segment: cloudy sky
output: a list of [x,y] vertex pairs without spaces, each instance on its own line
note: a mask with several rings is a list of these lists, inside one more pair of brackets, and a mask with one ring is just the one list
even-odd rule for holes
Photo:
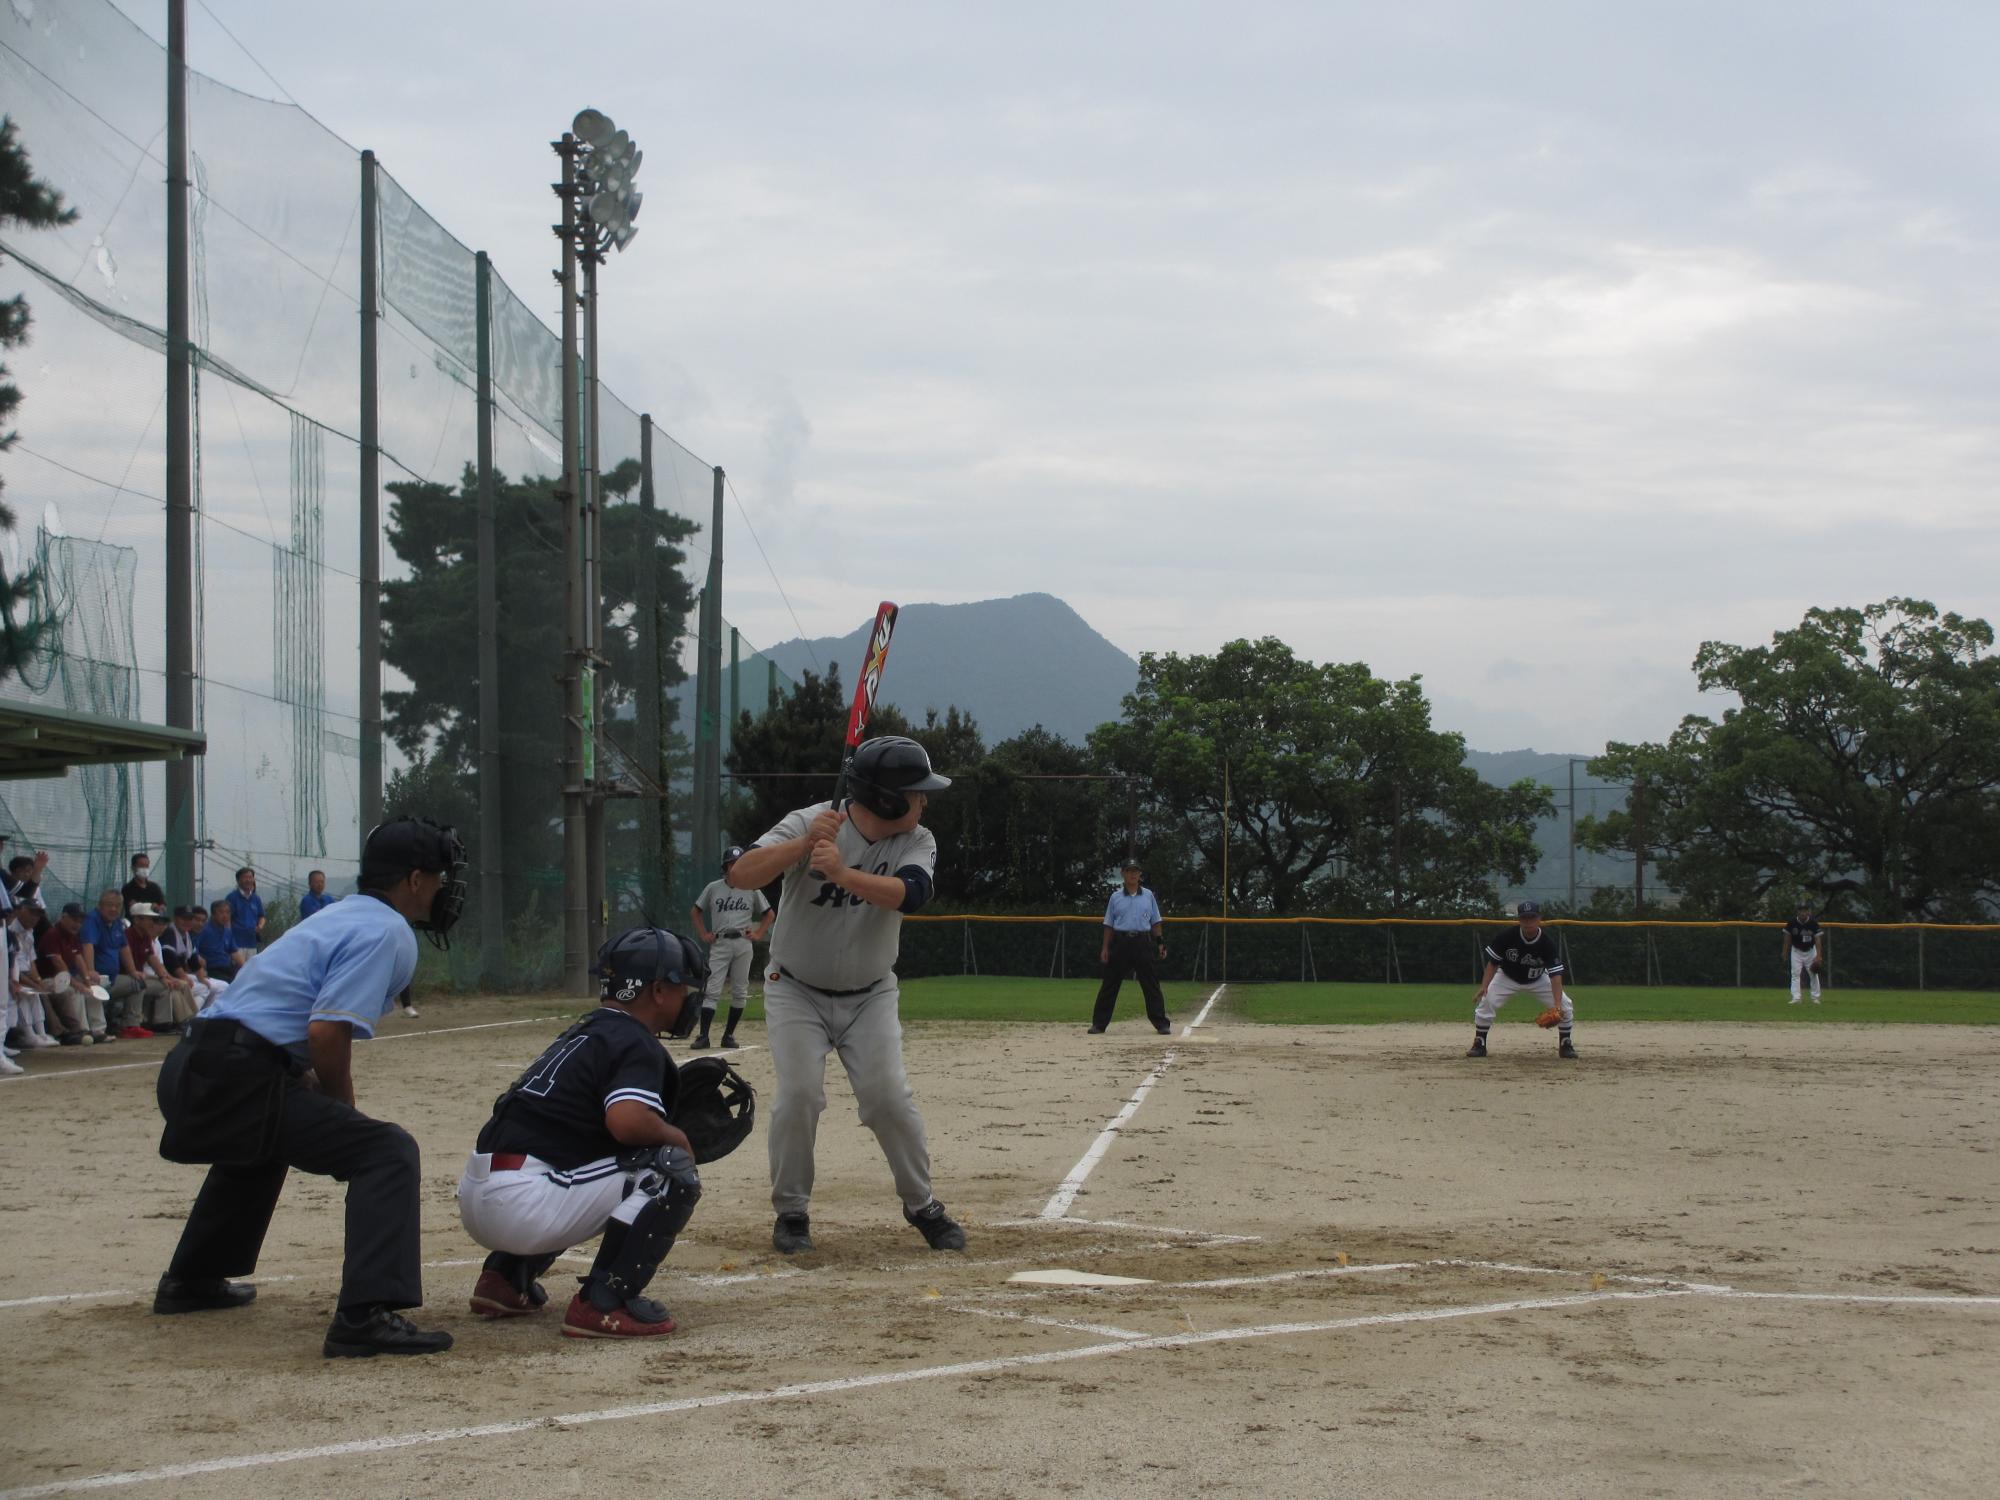
[[[607,111],[643,146],[641,236],[607,273],[606,378],[701,455],[728,468],[807,634],[850,630],[880,597],[949,602],[1040,590],[1060,595],[1124,650],[1207,651],[1235,635],[1278,634],[1303,654],[1425,677],[1443,722],[1485,749],[1595,750],[1607,738],[1658,738],[1697,703],[1688,664],[1702,639],[1761,640],[1812,606],[1914,594],[1990,619],[2000,614],[2000,550],[1992,517],[2000,389],[2000,303],[1994,291],[2000,8],[1975,3],[1363,3],[612,6],[353,0],[339,8],[207,0],[190,25],[195,65],[256,93],[282,88],[355,147],[373,147],[407,189],[521,289],[540,285],[553,256],[550,140],[585,103]],[[753,547],[731,542],[728,611],[754,641],[796,633]],[[164,0],[118,0],[157,36]]]

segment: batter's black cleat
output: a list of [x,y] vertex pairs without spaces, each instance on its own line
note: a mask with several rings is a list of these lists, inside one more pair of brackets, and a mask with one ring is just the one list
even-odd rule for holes
[[1565,1040],[1561,1043],[1558,1054],[1559,1059],[1574,1060],[1579,1059],[1579,1054],[1572,1041]]
[[967,1241],[963,1229],[948,1216],[942,1204],[934,1200],[923,1209],[915,1213],[904,1208],[905,1220],[920,1231],[931,1248],[936,1251],[964,1251]]
[[691,1044],[691,1050],[705,1050],[712,1045],[705,1034],[696,1038]]
[[742,1044],[731,1035],[725,1034],[721,1041],[720,1045],[723,1049],[734,1050],[740,1049]]
[[163,1275],[157,1286],[153,1309],[154,1314],[169,1315],[246,1306],[255,1299],[257,1292],[255,1285],[230,1282],[220,1278],[178,1278]]
[[1469,1058],[1484,1058],[1488,1055],[1486,1041],[1482,1038],[1477,1038],[1464,1055]]
[[356,1316],[337,1311],[322,1344],[325,1358],[366,1358],[378,1355],[424,1355],[446,1351],[452,1347],[453,1339],[449,1332],[420,1330],[407,1319],[390,1309],[378,1307]]
[[1092,1026],[1087,1029],[1087,1034],[1094,1035],[1105,1034],[1106,1028],[1098,1026]]
[[810,1233],[809,1215],[803,1213],[785,1213],[777,1216],[772,1235],[773,1248],[780,1253],[788,1255],[811,1252],[814,1248]]
[[1159,1025],[1155,1027],[1156,1031],[1162,1035],[1168,1035],[1172,1034],[1173,1027],[1170,1024],[1166,1025]]

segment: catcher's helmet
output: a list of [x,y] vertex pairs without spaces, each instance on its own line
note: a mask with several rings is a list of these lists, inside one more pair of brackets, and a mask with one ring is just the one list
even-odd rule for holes
[[634,1002],[648,985],[658,982],[687,987],[688,992],[680,1014],[668,1033],[678,1039],[690,1035],[699,1012],[699,994],[709,971],[705,954],[696,944],[669,929],[640,927],[628,930],[607,941],[598,953],[594,971],[599,976],[601,998],[623,1004]]
[[849,787],[851,799],[883,819],[894,821],[908,813],[910,804],[905,792],[916,791],[931,792],[950,787],[950,779],[933,771],[926,750],[914,740],[901,736],[882,736],[868,740],[857,748],[849,764]]
[[739,858],[744,854],[745,850],[740,846],[731,846],[724,852],[721,862],[721,867],[725,872]]

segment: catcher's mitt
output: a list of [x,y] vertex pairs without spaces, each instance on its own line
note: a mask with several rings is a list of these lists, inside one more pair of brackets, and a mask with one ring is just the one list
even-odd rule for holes
[[1535,1024],[1545,1029],[1556,1027],[1562,1021],[1562,1013],[1559,1007],[1552,1006],[1537,1015]]
[[688,1137],[698,1162],[704,1165],[728,1155],[751,1134],[754,1121],[754,1088],[734,1069],[721,1058],[705,1057],[680,1064],[671,1119]]

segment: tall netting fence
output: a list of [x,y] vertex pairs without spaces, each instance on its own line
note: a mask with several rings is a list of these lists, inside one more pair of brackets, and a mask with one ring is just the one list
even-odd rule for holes
[[[189,74],[198,721],[209,742],[196,774],[197,891],[168,893],[175,903],[220,895],[248,863],[281,926],[316,869],[337,893],[353,889],[367,795],[361,621],[368,551],[380,554],[384,809],[433,811],[467,834],[475,892],[497,873],[501,901],[471,913],[450,969],[461,982],[552,983],[563,968],[564,403],[558,291],[538,267],[525,300],[395,180],[299,109]],[[14,365],[25,392],[7,497],[23,520],[8,544],[9,573],[38,567],[46,649],[0,696],[156,723],[165,721],[166,55],[107,0],[0,6],[0,98],[36,168],[79,212],[73,225],[7,234],[0,297],[26,293],[35,317],[32,345]],[[707,858],[694,847],[692,605],[708,562],[705,536],[714,470],[607,388],[597,392],[601,660],[593,685],[585,766],[606,789],[607,919],[668,912]],[[0,785],[0,825],[52,855],[48,895],[86,899],[123,881],[130,852],[158,849],[164,834],[165,772],[158,766],[87,767],[63,779]],[[380,529],[364,532],[365,416],[374,377]],[[481,633],[495,644],[497,749],[482,740]],[[481,506],[490,506],[495,605],[480,607]],[[359,330],[372,313],[378,355],[365,371]],[[364,259],[373,248],[377,293],[364,305]],[[368,246],[363,199],[373,190],[376,234]]]
[[[1167,960],[1159,967],[1163,978],[1237,983],[1474,983],[1484,969],[1483,945],[1501,919],[1188,918],[1166,919]],[[1560,938],[1570,980],[1577,986],[1768,986],[1782,954],[1784,926],[1757,922],[1618,922],[1556,919],[1547,924]],[[956,974],[1062,978],[1094,976],[1103,927],[1099,916],[926,914],[906,919],[897,971],[904,977]],[[1827,981],[1851,989],[2000,990],[2000,925],[1825,923]]]

